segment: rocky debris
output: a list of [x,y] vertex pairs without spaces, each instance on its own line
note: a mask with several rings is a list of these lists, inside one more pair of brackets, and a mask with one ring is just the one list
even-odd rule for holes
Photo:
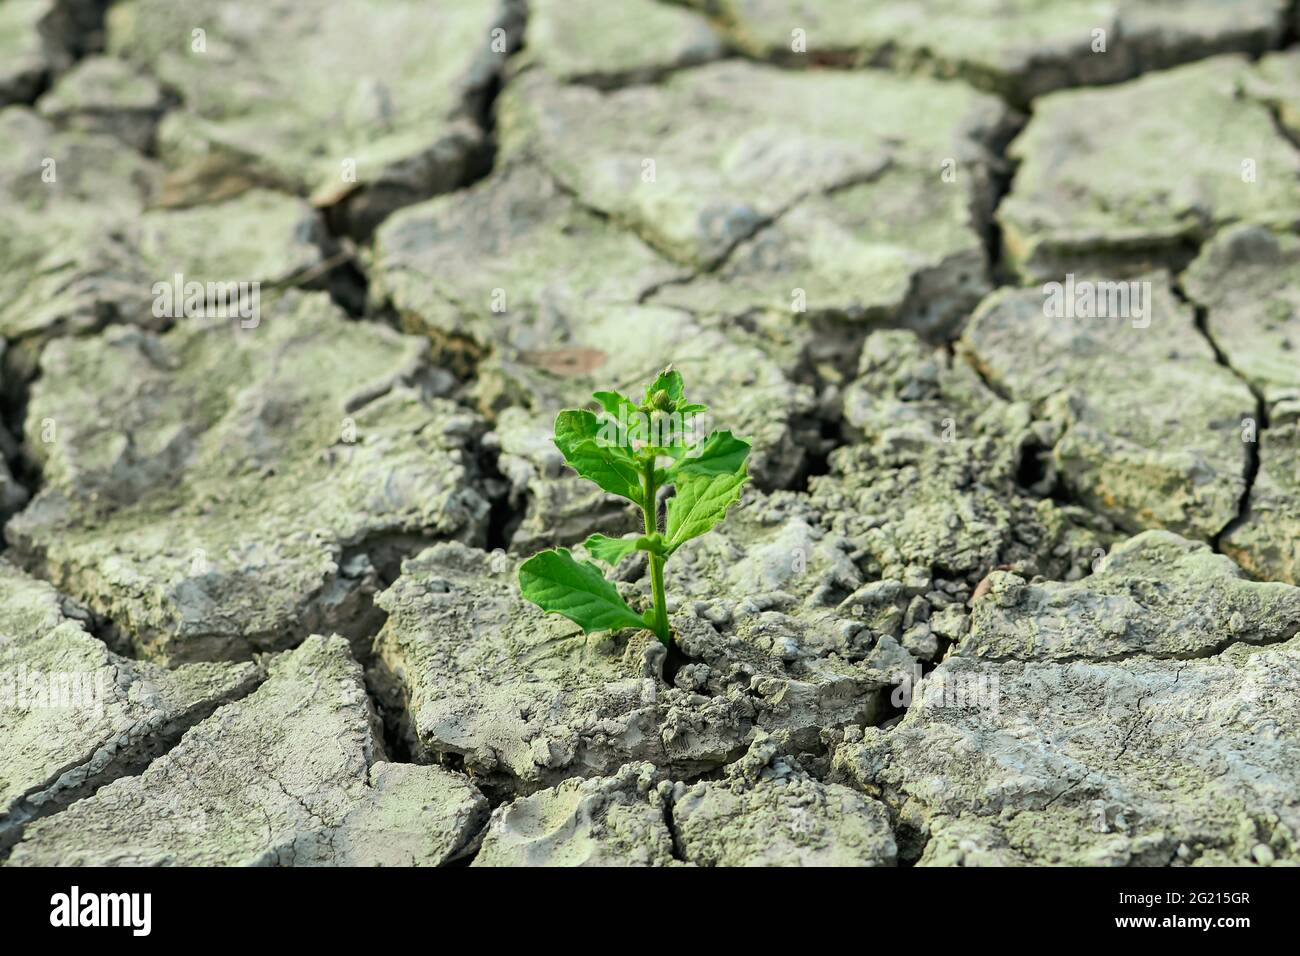
[[120,60],[111,57],[93,56],[80,61],[58,80],[48,92],[41,97],[36,107],[39,113],[60,128],[114,136],[129,147],[144,153],[152,150],[156,126],[171,102],[155,80]]
[[803,493],[783,492],[767,495],[750,490],[715,531],[685,543],[673,557],[677,589],[687,598],[703,603],[698,611],[721,624],[735,617],[775,610],[794,613],[812,620],[820,613],[834,613],[842,601],[864,583],[854,544],[842,536],[826,532],[821,526],[821,516]]
[[1019,1],[980,8],[947,0],[890,0],[865,7],[849,0],[689,0],[714,14],[733,41],[750,54],[792,66],[844,65],[883,66],[960,79],[1022,105],[1037,96],[1065,87],[1111,83],[1217,53],[1236,52],[1260,53],[1276,45],[1285,31],[1287,4],[1281,0],[1259,3],[1248,0],[1177,2],[1127,0],[1101,8],[1085,0],[1040,4]]
[[525,794],[571,777],[609,775],[626,762],[647,761],[680,778],[717,768],[744,751],[755,729],[767,730],[797,751],[817,747],[822,728],[872,720],[883,711],[890,680],[878,670],[833,659],[783,661],[781,651],[792,624],[780,616],[762,616],[722,634],[706,619],[689,613],[674,616],[678,646],[688,660],[666,678],[663,647],[647,632],[596,633],[584,639],[573,625],[555,616],[545,616],[518,595],[515,560],[447,542],[405,561],[398,580],[376,600],[389,615],[375,642],[372,683],[382,691],[385,712],[406,715],[401,731],[421,761],[452,754],[483,785]]
[[779,756],[780,749],[769,737],[756,740],[746,755],[728,767],[724,780],[675,785],[672,799],[673,825],[683,859],[704,866],[893,866],[896,860],[896,846],[885,806],[839,783],[823,784],[804,772],[795,759]]
[[566,781],[496,808],[474,866],[671,866],[683,863],[706,866],[892,866],[897,851],[884,806],[841,784],[822,784],[807,774],[794,759],[783,755],[774,739],[760,733],[745,755],[729,766],[721,780],[694,783],[672,782],[650,762],[628,763],[611,776]]
[[[962,580],[937,577],[919,566],[905,569],[899,578],[876,579],[882,571],[863,544],[840,531],[827,530],[836,521],[804,493],[783,492],[767,495],[751,490],[713,533],[687,543],[675,555],[668,603],[709,621],[724,632],[743,633],[788,664],[822,669],[860,663],[896,681],[938,655],[942,644],[959,638],[966,628],[966,604],[972,588]],[[633,585],[641,592],[648,586],[642,579]]]
[[[483,812],[482,800],[463,779],[434,768],[400,768],[380,763],[382,746],[361,674],[343,639],[312,636],[296,649],[271,660],[268,679],[250,696],[225,706],[186,733],[179,744],[138,775],[116,781],[52,819],[31,824],[9,860],[11,865],[305,865],[333,862],[371,865],[389,859],[430,864],[444,862],[471,838],[470,828]],[[430,812],[413,820],[409,810],[417,806]]]
[[[994,163],[992,152],[1007,136],[1009,115],[999,101],[962,85],[876,73],[790,72],[738,61],[725,61],[675,73],[661,84],[606,93],[579,86],[559,86],[540,71],[527,71],[507,87],[498,106],[504,155],[533,155],[584,204],[629,227],[673,260],[704,269],[718,266],[734,248],[807,198],[875,179],[891,168],[931,170],[938,184],[946,160],[972,176],[980,176]],[[920,112],[928,116],[926,125],[913,122]]]
[[[1028,280],[1059,279],[1069,271],[1131,276],[1162,266],[1182,267],[1188,251],[1226,225],[1242,222],[1287,226],[1300,220],[1300,155],[1276,127],[1268,105],[1241,95],[1252,67],[1242,58],[1227,56],[1147,76],[1112,88],[1054,93],[1035,102],[1033,117],[1008,152],[1019,164],[1009,193],[998,209],[1006,262]],[[1124,128],[1125,136],[1110,135],[1115,128]]]
[[[1039,423],[1051,433],[1048,483],[1059,482],[1068,497],[1106,515],[1130,532],[1158,526],[1209,541],[1235,517],[1245,487],[1250,448],[1243,440],[1243,425],[1254,416],[1255,399],[1236,375],[1218,364],[1212,347],[1198,334],[1192,309],[1177,302],[1168,289],[1168,277],[1158,273],[1129,281],[1078,279],[1073,287],[1081,310],[1085,291],[1096,297],[1095,317],[1052,314],[1052,298],[1044,288],[998,290],[981,304],[962,337],[962,351],[999,392],[1031,406]],[[1070,295],[1069,286],[1062,284],[1062,298]]]
[[1118,662],[990,662],[961,657],[948,658],[917,687],[906,715],[894,729],[865,728],[859,740],[847,734],[834,759],[835,774],[890,806],[903,857],[928,865],[1064,864],[1069,865],[1244,865],[1261,859],[1292,860],[1300,831],[1300,799],[1293,784],[1300,772],[1300,638],[1265,647],[1238,645],[1205,660],[1170,661],[1135,655]]
[[952,332],[989,289],[983,233],[991,212],[991,189],[986,172],[979,167],[954,169],[955,181],[947,182],[938,170],[928,167],[887,169],[874,179],[801,200],[767,227],[741,243],[718,270],[699,275],[687,283],[667,283],[649,300],[699,313],[733,316],[759,311],[798,317],[800,313],[842,320],[904,326],[936,339]]
[[461,858],[473,850],[489,818],[489,803],[466,777],[440,767],[380,762],[371,765],[368,776],[369,789],[333,829],[315,831],[312,846],[294,846],[293,865],[366,866],[439,866]]
[[[224,166],[229,176],[272,180],[293,191],[311,194],[350,233],[365,237],[393,209],[461,186],[485,160],[486,141],[481,122],[492,89],[520,36],[522,9],[514,0],[472,0],[430,8],[419,2],[331,4],[324,0],[226,3],[213,0],[132,0],[112,7],[106,28],[109,51],[147,69],[182,97],[184,108],[169,113],[159,129],[159,150],[170,167],[192,173],[197,165]],[[229,81],[237,67],[242,81]]]
[[[970,587],[961,581],[936,578],[918,568],[907,569],[903,579],[870,580],[863,569],[873,567],[869,554],[857,541],[826,528],[834,519],[822,513],[805,493],[783,492],[766,495],[751,489],[715,531],[685,544],[674,556],[669,603],[709,621],[725,633],[735,630],[790,665],[826,669],[859,662],[896,680],[939,654],[940,640],[951,641],[963,634]],[[648,595],[647,582],[638,578],[633,587]]]
[[665,818],[663,797],[655,786],[661,776],[652,764],[643,762],[626,764],[611,776],[584,780],[574,779],[496,807],[473,866],[674,866],[672,837]]
[[531,0],[529,7],[522,62],[536,65],[563,82],[584,84],[604,89],[656,81],[672,71],[717,59],[724,54],[724,45],[705,20],[694,12],[653,0],[624,0],[616,5],[597,0]]
[[381,618],[369,599],[406,550],[439,537],[482,541],[489,507],[479,488],[474,445],[483,428],[476,416],[421,389],[431,381],[420,342],[378,325],[349,323],[324,295],[288,292],[265,307],[254,329],[235,321],[188,319],[163,335],[133,328],[113,328],[97,338],[56,340],[46,347],[28,408],[27,451],[42,467],[45,483],[30,505],[5,527],[15,558],[120,627],[141,654],[168,662],[233,659],[291,646],[313,631],[329,629],[362,643]]
[[1155,658],[1185,659],[1212,656],[1231,643],[1266,644],[1287,640],[1300,632],[1300,588],[1278,583],[1252,583],[1230,558],[1214,553],[1208,545],[1189,541],[1166,531],[1148,531],[1115,546],[1092,575],[1077,582],[1028,583],[1022,577],[1005,572],[991,573],[988,592],[973,604],[970,633],[953,650],[961,656],[998,660],[1111,660],[1139,654]]
[[219,705],[250,693],[264,676],[256,664],[195,663],[172,670],[118,656],[88,632],[90,617],[47,585],[0,560],[0,851],[17,839],[28,822],[64,808],[118,777],[137,772]]
[[828,473],[809,480],[810,497],[828,531],[848,539],[863,554],[857,561],[866,581],[907,582],[912,589],[907,598],[930,591],[935,581],[972,587],[994,568],[1012,565],[1028,575],[1079,578],[1108,533],[1107,527],[1082,511],[1034,496],[1019,479],[1044,437],[1027,404],[1004,402],[991,392],[969,365],[925,344],[907,331],[873,332],[864,345],[859,374],[844,390],[843,408],[850,441],[830,454]]
[[1274,413],[1269,429],[1260,435],[1259,466],[1242,519],[1226,531],[1219,543],[1222,550],[1256,577],[1300,585],[1300,408],[1287,404]]

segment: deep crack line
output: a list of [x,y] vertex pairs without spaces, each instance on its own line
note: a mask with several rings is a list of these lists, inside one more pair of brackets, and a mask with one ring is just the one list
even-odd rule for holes
[[103,768],[75,787],[56,792],[47,799],[37,799],[55,788],[62,777],[90,764],[97,755],[111,745],[113,741],[101,742],[88,754],[51,775],[44,783],[31,788],[13,803],[11,809],[0,822],[0,863],[4,862],[21,839],[27,826],[36,821],[57,815],[79,801],[95,796],[101,789],[119,780],[141,775],[155,762],[177,747],[189,731],[225,706],[249,697],[265,683],[269,675],[264,667],[251,672],[249,678],[223,695],[201,702],[175,718],[157,732],[146,736],[142,745],[121,752]]
[[1222,540],[1245,521],[1250,509],[1250,499],[1263,462],[1260,447],[1262,433],[1269,428],[1268,407],[1262,391],[1235,367],[1227,354],[1215,339],[1209,328],[1208,308],[1188,295],[1179,277],[1171,279],[1171,290],[1178,300],[1191,306],[1194,312],[1194,327],[1210,348],[1217,364],[1224,368],[1239,380],[1250,392],[1255,402],[1255,419],[1257,427],[1254,441],[1246,443],[1246,460],[1243,473],[1244,487],[1237,504],[1236,515],[1211,537],[1209,542],[1215,553],[1222,553],[1221,544]]
[[653,284],[640,291],[636,304],[643,304],[663,288],[688,284],[704,276],[716,274],[725,267],[740,247],[770,229],[799,205],[813,198],[832,196],[841,191],[876,181],[896,167],[893,156],[882,157],[879,163],[857,171],[831,183],[802,191],[771,213],[754,219],[746,230],[731,239],[721,251],[702,264],[682,260],[663,247],[662,240],[640,222],[627,220],[623,217],[592,204],[558,174],[535,150],[530,148],[522,152],[516,160],[531,163],[548,177],[558,192],[573,202],[577,207],[601,221],[636,237],[669,264],[692,270],[689,275],[674,277]]

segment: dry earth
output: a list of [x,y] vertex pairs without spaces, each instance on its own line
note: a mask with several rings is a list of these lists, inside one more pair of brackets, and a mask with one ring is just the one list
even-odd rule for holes
[[[1284,865],[1300,860],[1300,13],[1284,0],[1012,0],[458,0],[0,0],[0,858],[5,864],[522,865]],[[635,386],[671,361],[719,426],[753,440],[752,483],[725,525],[681,550],[668,577],[677,649],[632,632],[591,634],[521,601],[515,570],[536,549],[634,529],[629,510],[571,474],[548,440],[554,415],[599,388]],[[250,284],[233,316],[189,299],[185,284]],[[649,596],[644,565],[629,561],[616,582],[634,606]]]

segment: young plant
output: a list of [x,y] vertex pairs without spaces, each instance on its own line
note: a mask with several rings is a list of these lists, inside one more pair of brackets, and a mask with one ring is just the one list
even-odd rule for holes
[[[589,554],[612,568],[635,551],[647,553],[653,603],[640,614],[631,608],[595,563],[576,560],[566,548],[552,549],[535,554],[520,566],[520,593],[548,613],[562,614],[588,632],[632,627],[652,630],[666,647],[671,645],[664,586],[664,565],[682,544],[711,530],[723,519],[747,480],[746,461],[751,445],[728,431],[717,431],[691,443],[692,429],[685,424],[706,407],[685,401],[682,375],[669,367],[648,386],[642,404],[611,390],[593,393],[604,413],[573,409],[561,411],[554,424],[554,443],[570,467],[605,491],[626,498],[642,510],[644,531],[615,538],[593,533],[584,543]],[[664,530],[660,530],[656,493],[664,487],[675,487],[676,495],[668,500]]]

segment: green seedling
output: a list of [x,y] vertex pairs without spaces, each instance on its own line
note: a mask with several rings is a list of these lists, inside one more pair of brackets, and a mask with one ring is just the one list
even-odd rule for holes
[[[559,613],[580,626],[584,632],[638,627],[653,631],[665,646],[672,646],[665,599],[664,567],[682,543],[707,533],[723,520],[729,507],[738,500],[747,477],[746,460],[751,445],[728,431],[714,431],[699,441],[688,440],[694,431],[686,424],[706,406],[685,401],[682,375],[669,367],[648,386],[642,404],[612,390],[593,393],[603,412],[573,409],[561,411],[554,424],[554,443],[570,467],[605,491],[627,499],[642,509],[644,531],[615,538],[593,533],[583,544],[592,556],[612,568],[634,552],[646,552],[652,588],[652,605],[639,615],[624,600],[596,563],[576,560],[566,548],[552,549],[535,554],[520,566],[520,593],[548,613]],[[661,532],[656,494],[669,486],[676,492],[667,502],[665,527]]]

